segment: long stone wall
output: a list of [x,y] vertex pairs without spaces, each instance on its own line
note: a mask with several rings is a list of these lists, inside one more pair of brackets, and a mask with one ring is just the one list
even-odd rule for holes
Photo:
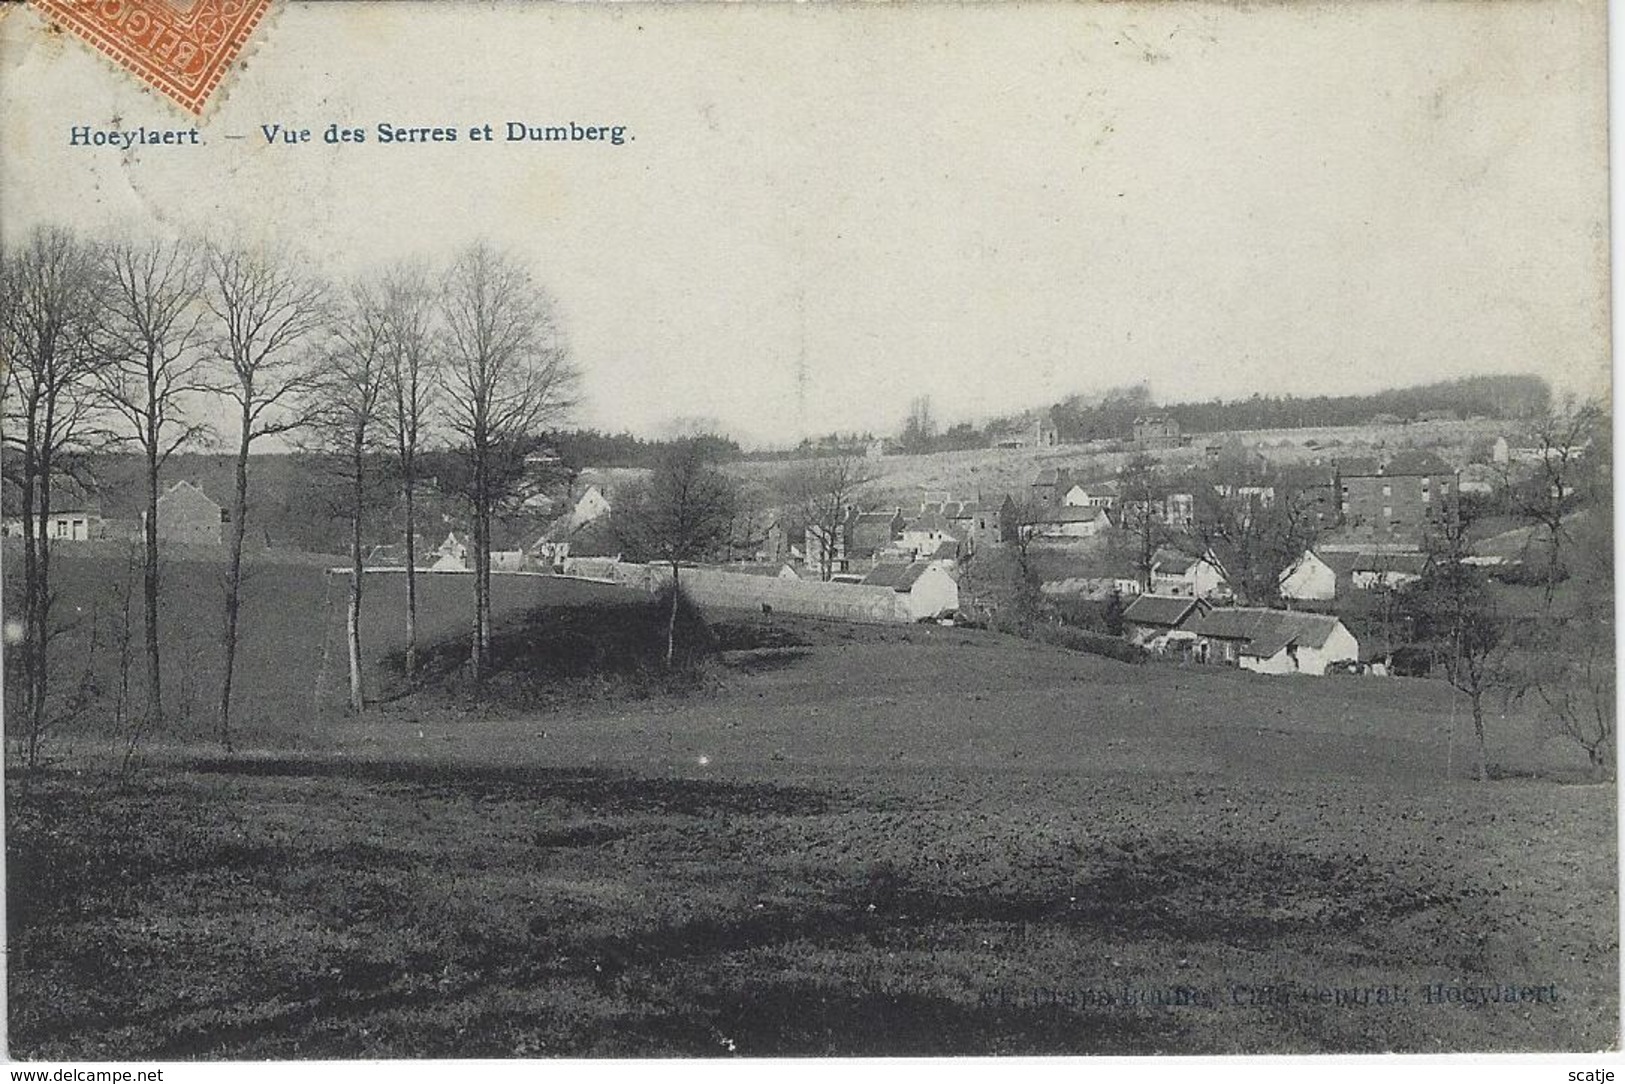
[[[856,584],[784,579],[716,570],[691,568],[682,570],[681,583],[688,596],[698,605],[758,610],[765,604],[776,612],[864,623],[912,623],[905,596],[889,588]],[[614,571],[617,582],[655,592],[670,581],[670,569],[621,562]]]

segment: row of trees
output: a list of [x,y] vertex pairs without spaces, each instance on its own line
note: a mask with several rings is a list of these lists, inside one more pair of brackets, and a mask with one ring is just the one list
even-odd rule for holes
[[[1438,415],[1461,417],[1481,416],[1512,419],[1543,418],[1553,405],[1550,387],[1542,378],[1526,375],[1472,377],[1361,395],[1296,397],[1256,394],[1243,399],[1157,405],[1149,385],[1142,383],[1117,387],[1095,395],[1072,394],[1046,408],[1062,442],[1129,439],[1135,418],[1151,412],[1170,414],[1186,433],[1220,433],[1228,431],[1364,425],[1386,416],[1405,421]],[[914,399],[897,441],[904,452],[922,453],[984,447],[1008,433],[1032,431],[1031,415],[1012,415],[995,418],[981,426],[962,421],[942,428],[932,413],[928,396]]]
[[0,431],[5,479],[20,494],[23,525],[23,637],[20,700],[30,762],[54,722],[48,649],[53,636],[50,548],[44,537],[56,486],[66,478],[89,488],[96,453],[133,448],[143,461],[142,599],[147,683],[144,726],[163,725],[157,501],[164,464],[177,452],[214,438],[230,441],[235,454],[222,633],[222,678],[216,722],[220,742],[231,747],[232,684],[241,624],[244,540],[252,515],[249,480],[255,448],[278,436],[310,452],[323,467],[330,508],[349,521],[352,564],[348,623],[352,707],[364,703],[359,664],[363,526],[384,506],[400,505],[407,552],[407,670],[416,665],[415,496],[422,456],[443,447],[460,466],[455,483],[472,520],[476,588],[469,665],[477,682],[486,669],[490,650],[490,545],[493,516],[532,493],[540,480],[528,460],[573,405],[577,378],[550,299],[524,266],[488,244],[471,245],[443,268],[405,262],[342,285],[326,281],[294,252],[246,244],[147,239],[92,243],[63,228],[43,227],[0,257],[0,347],[8,367],[0,391]]

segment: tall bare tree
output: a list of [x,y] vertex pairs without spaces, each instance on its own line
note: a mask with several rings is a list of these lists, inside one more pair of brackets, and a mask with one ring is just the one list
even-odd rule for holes
[[408,684],[415,680],[417,655],[416,500],[418,457],[429,428],[438,393],[441,340],[437,323],[438,300],[433,282],[422,264],[402,264],[387,272],[382,285],[385,326],[386,427],[392,440],[403,501],[406,592],[406,642],[404,668]]
[[466,249],[453,266],[444,286],[442,310],[447,345],[444,373],[445,420],[466,463],[468,496],[472,514],[475,603],[471,656],[474,681],[483,679],[489,656],[491,628],[490,554],[494,516],[504,503],[524,493],[531,477],[524,459],[538,448],[545,429],[567,415],[573,403],[578,374],[569,361],[552,303],[525,267],[490,246],[481,242]]
[[295,430],[307,422],[312,388],[319,374],[318,358],[307,348],[327,318],[326,286],[306,273],[294,254],[211,244],[205,253],[205,303],[213,315],[210,346],[218,392],[230,402],[238,427],[224,617],[223,672],[217,724],[219,740],[231,751],[230,717],[240,612],[243,550],[249,512],[248,473],[253,442]]
[[44,226],[30,235],[21,247],[0,257],[0,363],[5,367],[0,386],[0,438],[3,442],[5,477],[17,487],[22,499],[24,655],[21,701],[28,765],[37,762],[39,743],[51,721],[47,713],[51,627],[50,545],[44,534],[52,513],[52,485],[56,476],[78,474],[79,455],[102,437],[93,332],[101,307],[104,280],[96,251],[67,230]]
[[1130,533],[1135,542],[1135,567],[1143,593],[1150,590],[1152,568],[1157,550],[1174,539],[1174,532],[1167,522],[1166,509],[1169,488],[1159,464],[1152,457],[1142,454],[1130,459],[1119,472],[1120,496],[1120,526]]
[[195,244],[179,241],[120,241],[107,246],[105,262],[109,284],[98,340],[103,363],[98,373],[109,406],[125,423],[121,438],[137,446],[144,460],[143,591],[148,707],[147,730],[163,725],[159,611],[160,568],[158,538],[158,496],[161,470],[172,453],[206,433],[206,426],[192,419],[193,399],[210,389],[199,348],[206,309],[201,300],[205,265]]
[[1406,618],[1417,639],[1440,666],[1449,684],[1468,698],[1474,732],[1478,779],[1487,782],[1489,777],[1485,715],[1485,699],[1497,690],[1511,694],[1520,680],[1509,664],[1516,630],[1495,599],[1481,571],[1463,561],[1471,553],[1467,522],[1453,519],[1429,539],[1428,566],[1420,579],[1406,588],[1400,597]]
[[386,430],[389,389],[389,322],[381,288],[366,282],[353,285],[334,324],[321,384],[316,393],[320,404],[310,417],[310,430],[325,480],[331,485],[330,506],[349,523],[350,569],[346,624],[350,708],[359,715],[366,703],[362,664],[361,618],[364,592],[363,538],[367,523],[385,499],[390,479],[385,467],[389,458],[389,442]]
[[1543,606],[1550,608],[1556,585],[1565,573],[1561,555],[1568,538],[1569,520],[1580,505],[1589,449],[1604,414],[1596,403],[1571,404],[1542,418],[1535,427],[1534,448],[1538,456],[1528,477],[1509,480],[1508,491],[1513,513],[1535,528],[1546,547],[1547,571],[1543,592]]
[[665,664],[669,670],[673,662],[682,565],[712,557],[726,548],[732,531],[737,494],[737,486],[717,469],[703,442],[691,438],[673,442],[662,451],[661,458],[647,483],[624,488],[611,515],[613,528],[627,550],[647,560],[658,560],[671,568],[672,578],[666,635]]
[[1193,518],[1182,539],[1190,551],[1215,568],[1245,605],[1270,605],[1278,599],[1281,572],[1287,568],[1314,544],[1317,533],[1311,513],[1302,497],[1274,485],[1245,487],[1229,482],[1216,486],[1198,480],[1193,486]]
[[840,454],[810,460],[792,469],[781,481],[786,503],[797,510],[805,525],[808,549],[818,546],[817,565],[822,581],[831,579],[844,544],[849,517],[854,513],[858,499],[877,476],[863,456]]

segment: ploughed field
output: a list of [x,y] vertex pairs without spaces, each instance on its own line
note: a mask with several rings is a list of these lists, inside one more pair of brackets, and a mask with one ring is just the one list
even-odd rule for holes
[[22,1058],[1076,1053],[1597,1049],[1618,1043],[1614,786],[1579,783],[1581,759],[1521,717],[1490,719],[1495,783],[1471,783],[1467,716],[1439,683],[1413,679],[1287,678],[1114,662],[976,632],[930,627],[867,629],[756,617],[718,626],[722,656],[690,694],[583,700],[483,717],[419,695],[305,734],[302,745],[225,757],[195,747],[154,747],[147,766],[122,784],[81,757],[8,782],[10,1054]]

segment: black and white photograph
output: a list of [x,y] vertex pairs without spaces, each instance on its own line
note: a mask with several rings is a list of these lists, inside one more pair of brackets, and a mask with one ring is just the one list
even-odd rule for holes
[[484,1060],[981,1057],[1598,1054],[1618,1066],[1620,999],[1606,2],[523,3],[518,0],[40,0],[0,5],[0,613],[4,732],[4,1057],[19,1064],[362,1063]]

